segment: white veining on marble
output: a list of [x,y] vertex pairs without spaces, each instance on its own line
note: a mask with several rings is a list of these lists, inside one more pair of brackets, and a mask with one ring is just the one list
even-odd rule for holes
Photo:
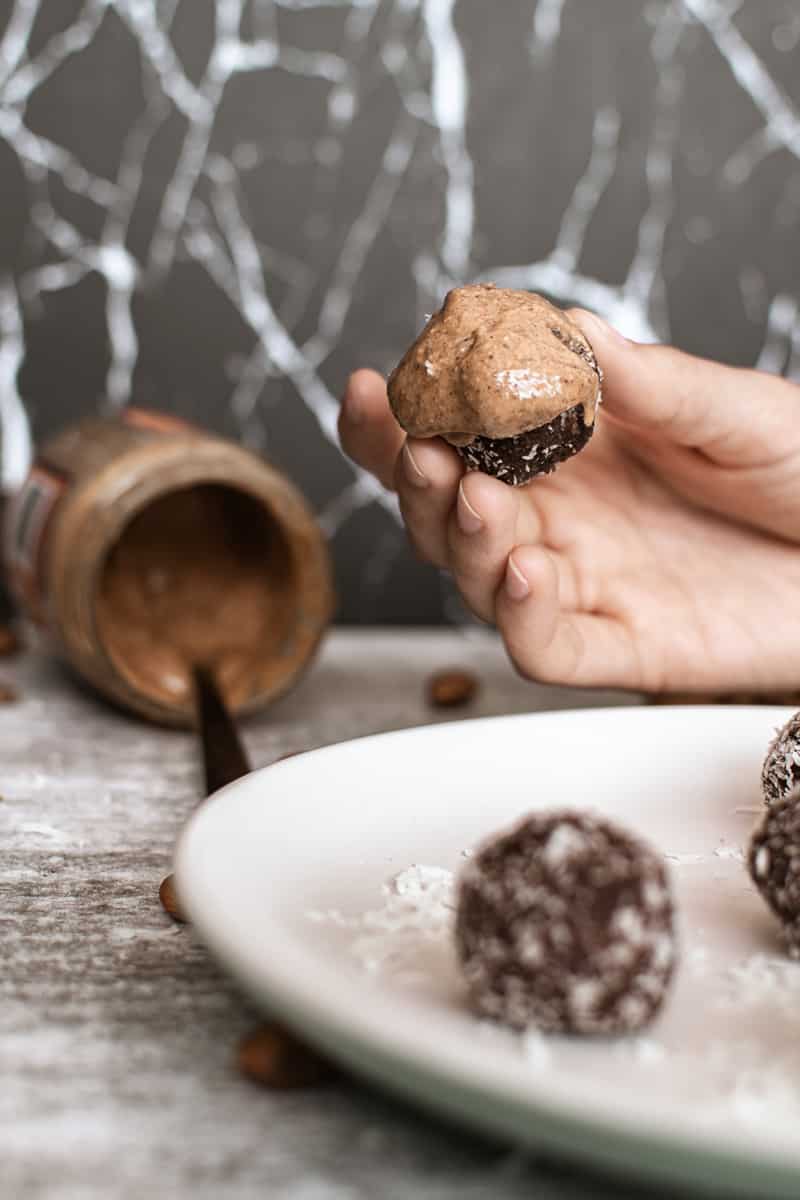
[[732,22],[730,9],[716,0],[682,0],[686,8],[703,26],[728,64],[736,81],[747,93],[765,121],[763,135],[765,139],[764,154],[781,145],[800,160],[800,116],[783,91],[769,73],[764,64]]
[[611,106],[599,110],[594,119],[592,149],[585,172],[578,181],[569,204],[562,218],[556,243],[551,255],[551,260],[557,267],[566,272],[575,271],[589,224],[616,168],[620,126],[619,112]]
[[462,278],[468,274],[474,221],[473,165],[466,146],[466,128],[468,97],[468,83],[463,55],[453,22],[454,0],[422,0],[423,15],[432,54],[431,107],[432,118],[439,131],[442,158],[447,174],[445,222],[441,240],[441,257],[444,268],[453,278]]
[[0,86],[5,88],[25,54],[28,40],[38,9],[38,0],[19,0],[12,8],[11,15],[0,45]]
[[355,286],[365,264],[367,256],[387,219],[398,188],[411,160],[416,136],[416,123],[405,114],[399,120],[383,155],[382,169],[376,176],[366,196],[363,208],[352,223],[346,236],[320,309],[316,335],[302,348],[306,361],[318,366],[329,355],[342,331],[353,298]]
[[637,249],[623,284],[618,288],[582,273],[579,265],[585,237],[598,204],[615,171],[620,126],[619,115],[612,109],[600,110],[595,119],[593,145],[584,174],[579,179],[563,217],[554,248],[545,259],[526,265],[485,269],[482,275],[502,285],[546,291],[564,303],[575,302],[598,312],[629,337],[646,342],[669,338],[669,329],[663,295],[662,256],[664,234],[672,211],[671,159],[676,135],[675,109],[679,100],[682,76],[677,57],[684,26],[676,11],[668,5],[658,18],[651,41],[651,55],[658,75],[654,124],[645,162],[649,201],[639,224]]
[[756,365],[758,369],[780,374],[788,362],[787,376],[800,382],[800,355],[798,355],[798,342],[800,342],[800,307],[796,298],[784,293],[779,293],[773,297],[768,310],[764,342]]
[[[708,37],[735,87],[749,99],[758,120],[717,168],[699,146],[690,161],[716,173],[712,185],[733,190],[744,185],[775,150],[800,161],[800,113],[760,48],[752,46],[736,22],[741,5],[712,0],[658,0],[645,10],[654,83],[641,164],[646,193],[622,282],[602,278],[587,267],[584,252],[610,187],[624,168],[630,135],[623,93],[609,95],[594,113],[591,147],[575,179],[551,248],[535,261],[490,262],[481,242],[476,176],[486,169],[470,125],[481,84],[471,46],[463,35],[464,6],[457,0],[259,0],[252,5],[250,39],[243,32],[246,0],[216,0],[213,46],[199,78],[191,78],[173,43],[169,24],[180,6],[155,0],[86,0],[73,20],[29,57],[28,40],[45,0],[16,0],[0,43],[0,135],[14,151],[24,174],[30,200],[30,229],[43,247],[36,260],[0,291],[0,417],[3,445],[3,489],[14,488],[23,476],[30,456],[30,432],[16,377],[25,360],[25,328],[43,297],[95,274],[103,281],[109,358],[105,392],[111,407],[130,401],[140,349],[134,307],[167,277],[178,259],[192,259],[232,304],[252,338],[252,347],[227,363],[230,393],[224,398],[245,444],[269,451],[272,411],[264,396],[270,380],[289,379],[295,400],[310,411],[326,444],[338,445],[331,359],[347,330],[361,282],[395,212],[399,196],[433,132],[442,203],[435,230],[422,238],[408,261],[418,315],[437,306],[446,287],[475,277],[547,292],[558,301],[593,308],[631,337],[651,341],[671,336],[665,278],[665,239],[676,208],[674,174],[679,145],[680,98],[691,57],[688,33]],[[111,13],[121,20],[141,55],[144,106],[124,137],[114,178],[105,178],[81,162],[76,152],[34,131],[28,120],[28,103],[65,63],[91,46]],[[335,255],[320,279],[317,266],[298,251],[265,244],[254,232],[242,185],[249,172],[270,160],[316,163],[308,223],[324,242],[346,168],[348,139],[373,94],[377,70],[397,89],[398,114],[386,130],[372,177],[364,182]],[[280,72],[324,93],[324,120],[314,141],[289,138],[276,148],[244,136],[223,153],[215,143],[214,129],[229,86],[237,77]],[[797,298],[753,269],[740,275],[747,320],[765,327],[756,366],[800,379],[800,315]],[[138,200],[147,186],[146,157],[173,111],[187,121],[175,166],[161,194],[152,234],[139,259],[127,239]],[[535,80],[555,71],[562,38],[574,36],[575,0],[537,0],[530,17],[529,64]],[[367,475],[349,466],[346,479],[320,513],[325,530],[333,535],[364,507],[377,502],[396,520],[397,507]],[[339,43],[307,49],[284,32],[283,17],[315,12],[343,10]],[[90,200],[105,216],[95,241],[59,213],[49,191],[56,178],[71,194]],[[800,39],[800,24],[791,13],[771,31],[776,53],[792,53]],[[799,197],[790,178],[775,208],[775,227],[790,228],[797,220]],[[687,240],[701,246],[716,233],[707,213],[684,218]],[[401,546],[394,536],[377,548],[374,578],[385,577]]]
[[0,474],[0,486],[9,491],[21,484],[27,471],[31,455],[30,429],[17,385],[17,378],[24,354],[22,326],[17,294],[12,279],[0,277],[0,421],[2,474]]
[[530,51],[535,61],[545,59],[551,54],[554,46],[558,40],[561,28],[564,0],[537,0],[533,21],[533,29],[530,44]]

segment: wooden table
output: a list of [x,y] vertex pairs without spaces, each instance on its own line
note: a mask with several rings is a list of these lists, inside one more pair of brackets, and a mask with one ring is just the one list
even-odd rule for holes
[[[202,791],[194,737],[150,728],[104,707],[40,654],[31,653],[0,663],[0,680],[16,684],[19,700],[0,709],[0,820],[2,960],[0,1030],[0,1194],[4,1200],[88,1200],[112,1197],[212,1200],[273,1196],[289,1200],[526,1197],[550,1200],[620,1197],[620,1187],[578,1177],[443,1127],[351,1082],[302,1093],[270,1093],[239,1076],[234,1064],[236,1042],[260,1020],[196,942],[190,929],[173,924],[158,904],[157,893],[177,833]],[[364,733],[465,716],[619,701],[623,697],[535,688],[514,676],[495,638],[485,631],[340,631],[331,635],[315,667],[292,695],[244,729],[254,764]],[[431,711],[425,700],[424,683],[432,669],[450,664],[475,670],[482,682],[479,699],[456,714]]]

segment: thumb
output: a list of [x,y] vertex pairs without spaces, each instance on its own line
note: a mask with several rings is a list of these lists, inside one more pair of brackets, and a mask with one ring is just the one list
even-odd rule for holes
[[677,446],[699,449],[722,466],[744,466],[759,464],[800,450],[800,388],[776,376],[753,370],[733,367],[698,358],[668,346],[638,344],[628,340],[595,314],[579,309],[569,312],[591,343],[603,371],[603,406],[611,417],[652,437],[663,438]]

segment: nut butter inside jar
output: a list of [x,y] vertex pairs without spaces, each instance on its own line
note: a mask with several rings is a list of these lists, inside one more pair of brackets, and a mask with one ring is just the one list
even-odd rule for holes
[[211,667],[231,710],[244,713],[265,706],[294,683],[310,660],[333,612],[333,593],[329,555],[321,531],[301,494],[284,475],[238,445],[192,430],[161,436],[101,422],[88,422],[47,445],[39,469],[70,471],[68,486],[59,502],[47,537],[43,576],[47,623],[64,658],[101,693],[130,710],[160,723],[186,725],[194,723],[193,666]]
[[240,709],[262,686],[272,664],[278,662],[291,631],[294,588],[292,556],[285,532],[255,499],[228,486],[200,484],[161,496],[131,518],[110,550],[102,567],[96,597],[97,636],[114,667],[134,691],[158,705],[183,707],[192,703],[192,667],[198,663],[211,667],[230,707]]

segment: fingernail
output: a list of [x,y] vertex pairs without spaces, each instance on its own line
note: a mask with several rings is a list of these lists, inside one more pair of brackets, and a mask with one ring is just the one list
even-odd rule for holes
[[530,586],[524,574],[514,561],[513,557],[509,556],[507,563],[504,585],[509,598],[518,601],[522,600],[530,594]]
[[613,326],[595,313],[585,310],[581,310],[581,323],[589,329],[587,335],[591,342],[593,330],[598,338],[604,338],[621,347],[627,347],[633,344],[630,340],[626,338]]
[[459,484],[456,509],[457,523],[462,533],[469,535],[477,533],[483,526],[483,519],[470,504],[464,492],[463,481]]
[[347,418],[350,424],[355,425],[359,425],[363,423],[365,416],[363,409],[354,395],[352,390],[349,386],[345,394],[344,406]]
[[350,424],[357,426],[363,424],[364,418],[364,412],[357,403],[348,402],[346,406],[347,418]]
[[428,486],[428,479],[419,467],[414,458],[408,442],[406,441],[403,452],[403,460],[405,473],[408,480],[412,485],[422,488]]

